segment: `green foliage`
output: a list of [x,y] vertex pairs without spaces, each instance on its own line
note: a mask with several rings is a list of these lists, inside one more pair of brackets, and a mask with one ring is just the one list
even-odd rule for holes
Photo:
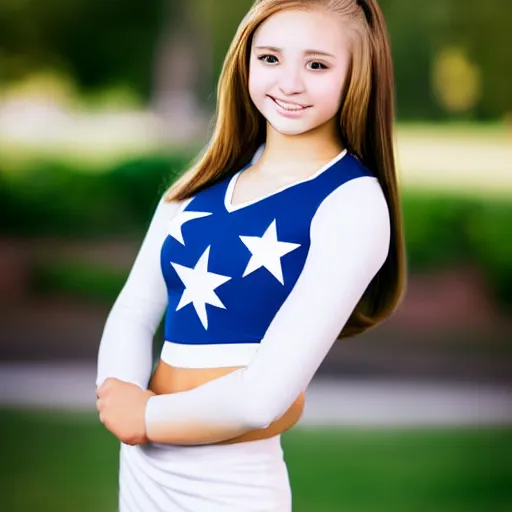
[[78,295],[83,299],[98,302],[112,303],[120,291],[127,277],[125,272],[118,270],[104,268],[88,264],[82,264],[73,262],[36,264],[32,270],[32,289],[38,293],[50,293],[61,292],[72,295]]
[[486,274],[493,287],[498,298],[512,306],[512,237],[510,236],[512,223],[512,210],[511,201],[506,202],[489,202],[482,204],[480,214],[473,217],[468,229],[471,238],[474,258],[478,265],[485,269]]
[[[135,98],[146,100],[151,97],[154,76],[155,50],[163,31],[176,29],[187,21],[203,19],[198,29],[210,40],[211,61],[202,80],[202,100],[212,107],[214,103],[207,100],[215,91],[214,80],[218,75],[228,47],[239,23],[254,0],[154,0],[147,2],[132,0],[117,1],[91,0],[1,0],[0,9],[0,84],[15,81],[39,70],[54,70],[76,82],[81,93],[94,94],[105,88],[118,89],[130,88]],[[418,4],[409,0],[379,0],[386,19],[391,39],[396,81],[398,114],[401,119],[445,119],[451,116],[440,104],[432,88],[432,73],[436,59],[444,49],[454,47],[463,50],[482,78],[481,95],[476,106],[463,114],[466,118],[485,119],[499,119],[510,113],[510,82],[512,3],[508,0],[489,0],[482,2],[459,0],[432,0]],[[192,47],[196,42],[190,37],[189,43]]]
[[[192,159],[187,155],[159,155],[132,159],[117,165],[113,169],[93,172],[49,162],[37,161],[27,172],[0,173],[0,231],[15,236],[56,236],[82,239],[103,236],[140,236],[144,233],[160,195],[187,166]],[[481,268],[500,302],[512,306],[512,238],[507,235],[512,224],[512,205],[509,201],[444,193],[428,193],[415,190],[405,190],[402,200],[408,264],[411,272],[434,270],[472,264]],[[115,275],[105,279],[102,269],[79,269],[73,266],[65,267],[60,264],[53,270],[47,266],[35,270],[36,281],[41,288],[48,290],[53,286],[57,289],[110,300],[118,290],[122,276]]]
[[153,0],[149,2],[88,0],[1,0],[0,10],[0,82],[21,78],[35,70],[52,68],[72,75],[84,90],[92,91],[114,84],[128,84],[145,97],[150,91],[152,56],[161,26],[165,0]]
[[482,197],[467,197],[442,193],[436,194],[428,194],[416,191],[406,191],[402,200],[408,264],[411,272],[450,268],[460,265],[473,264],[482,270],[495,294],[498,301],[507,306],[512,306],[512,240],[508,235],[512,221],[512,203],[504,199],[493,199]]
[[403,206],[404,226],[409,264],[413,270],[429,270],[434,268],[445,267],[464,262],[471,256],[470,240],[467,223],[478,209],[478,200],[470,198],[425,194],[421,192],[408,191],[404,193],[402,202]]
[[82,169],[78,164],[69,165],[41,160],[34,162],[26,171],[13,173],[3,172],[0,166],[0,231],[7,234],[30,236],[50,235],[80,237],[110,234],[125,234],[142,231],[160,194],[185,168],[189,161],[187,155],[169,156],[164,154],[133,159],[120,164],[108,171],[104,170],[91,171]]

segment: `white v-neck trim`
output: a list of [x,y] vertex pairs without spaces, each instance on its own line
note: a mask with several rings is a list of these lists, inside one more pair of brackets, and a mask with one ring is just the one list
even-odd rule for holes
[[343,158],[347,154],[347,150],[345,149],[335,157],[310,176],[304,179],[285,185],[266,195],[256,199],[233,205],[231,200],[233,196],[235,186],[239,176],[244,170],[250,167],[250,166],[243,168],[232,176],[227,186],[224,198],[224,202],[226,210],[231,213],[257,203],[275,195],[285,190],[306,182],[313,180]]

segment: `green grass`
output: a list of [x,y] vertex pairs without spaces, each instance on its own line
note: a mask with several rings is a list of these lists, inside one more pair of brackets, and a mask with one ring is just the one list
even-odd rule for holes
[[[312,429],[296,428],[284,436],[283,443],[293,490],[295,512],[503,512],[512,510],[512,429],[502,428],[470,429]],[[94,415],[4,410],[0,412],[0,433],[4,441],[0,479],[1,509],[11,512],[34,510],[42,512],[112,512],[116,510],[118,443],[97,421]]]

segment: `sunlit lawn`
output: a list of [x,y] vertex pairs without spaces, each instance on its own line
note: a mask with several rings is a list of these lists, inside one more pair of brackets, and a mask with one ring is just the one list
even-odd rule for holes
[[[338,429],[310,430],[301,428],[284,435],[283,443],[294,494],[294,512],[325,512],[336,511],[359,512],[503,512],[512,510],[512,428],[414,430],[400,429]],[[39,412],[0,411],[0,431],[3,441],[0,491],[1,501],[0,510],[15,512],[35,510],[43,512],[112,512],[116,510],[118,442],[95,420],[94,415]]]

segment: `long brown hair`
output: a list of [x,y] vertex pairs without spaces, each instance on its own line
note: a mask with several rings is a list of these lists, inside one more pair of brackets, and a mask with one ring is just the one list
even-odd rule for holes
[[358,334],[379,323],[392,313],[402,297],[406,283],[406,263],[400,203],[398,191],[393,143],[394,103],[394,82],[389,40],[384,18],[376,0],[257,0],[240,24],[226,56],[218,85],[218,101],[213,136],[195,162],[166,192],[166,201],[180,201],[188,198],[247,164],[266,137],[266,121],[251,101],[248,90],[249,60],[253,34],[260,24],[273,14],[284,9],[308,9],[323,8],[341,15],[352,36],[352,57],[339,114],[339,135],[347,150],[358,157],[378,178],[388,204],[391,224],[391,240],[389,254],[384,264],[367,288],[340,335],[342,337]]

